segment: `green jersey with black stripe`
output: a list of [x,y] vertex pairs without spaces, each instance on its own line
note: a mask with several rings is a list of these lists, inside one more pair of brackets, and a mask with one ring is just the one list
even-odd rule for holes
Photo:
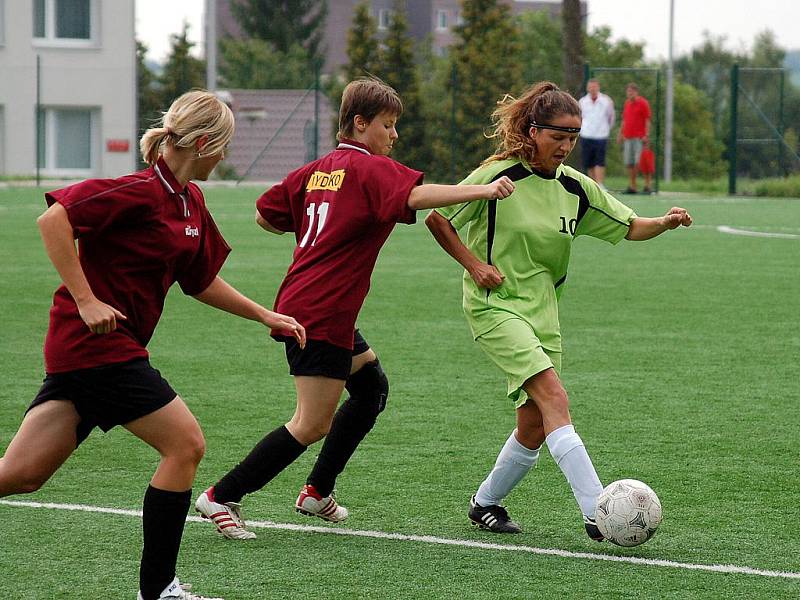
[[489,162],[472,172],[461,184],[486,184],[506,174],[515,182],[515,191],[503,200],[482,200],[435,209],[458,230],[468,226],[462,240],[478,258],[495,266],[506,277],[501,285],[493,290],[479,289],[466,271],[463,280],[463,306],[474,337],[478,337],[510,318],[522,318],[530,324],[546,350],[561,352],[561,339],[557,304],[566,279],[573,240],[580,235],[588,235],[615,244],[624,238],[635,215],[634,211],[603,190],[591,179],[570,167],[561,164],[553,176],[535,171],[526,163],[517,159]]

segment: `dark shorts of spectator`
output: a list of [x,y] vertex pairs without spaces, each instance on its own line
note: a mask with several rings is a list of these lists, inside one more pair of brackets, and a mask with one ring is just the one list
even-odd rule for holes
[[605,163],[607,140],[601,139],[581,138],[581,154],[583,165],[585,171],[598,166],[604,167]]
[[296,339],[282,336],[275,338],[284,342],[286,355],[290,370],[290,374],[294,376],[322,376],[337,379],[345,380],[349,377],[352,364],[352,358],[369,350],[370,346],[356,328],[354,335],[354,346],[352,350],[340,347],[324,341],[308,339],[305,348],[301,349]]
[[125,424],[154,412],[170,403],[178,395],[158,371],[145,358],[59,373],[47,374],[37,395],[27,410],[51,400],[68,401],[72,402],[81,418],[77,428],[77,444],[81,443],[96,426],[105,432],[116,426]]

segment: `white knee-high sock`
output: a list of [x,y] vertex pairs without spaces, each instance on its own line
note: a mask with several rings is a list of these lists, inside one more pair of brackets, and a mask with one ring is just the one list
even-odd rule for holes
[[539,455],[539,447],[532,450],[524,446],[516,439],[516,429],[507,440],[498,456],[494,468],[480,486],[475,496],[477,503],[482,506],[498,505],[524,477],[533,466],[537,463]]
[[551,432],[546,438],[546,443],[551,454],[568,481],[582,513],[593,519],[595,515],[597,499],[603,488],[580,436],[575,432],[574,427],[570,424],[561,427]]

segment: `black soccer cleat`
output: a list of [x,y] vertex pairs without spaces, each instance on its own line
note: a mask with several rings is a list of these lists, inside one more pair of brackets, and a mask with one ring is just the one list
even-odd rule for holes
[[585,529],[588,536],[593,540],[599,542],[603,542],[605,538],[597,526],[595,519],[590,518],[584,515],[583,518]]
[[519,525],[512,521],[509,517],[505,508],[498,505],[493,505],[485,507],[479,505],[476,501],[474,496],[471,497],[468,515],[473,524],[483,529],[497,533],[521,533],[522,531]]

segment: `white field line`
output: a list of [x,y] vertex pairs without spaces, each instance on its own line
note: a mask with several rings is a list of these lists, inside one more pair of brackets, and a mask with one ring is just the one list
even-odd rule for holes
[[[520,552],[541,555],[612,562],[729,574],[739,574],[788,579],[800,579],[800,572],[773,571],[733,565],[681,563],[675,561],[569,551],[520,545],[501,544],[419,535],[411,535],[376,531],[302,525],[264,521],[247,521],[248,527],[309,533],[332,534],[345,536],[404,541],[489,550]],[[0,500],[0,504],[12,507],[63,510],[141,517],[142,511],[83,505]],[[208,522],[198,516],[187,516],[187,522]]]
[[717,226],[717,231],[728,234],[752,237],[779,238],[777,239],[800,239],[800,235],[796,234],[782,233],[778,233],[755,231],[735,228],[727,226]]

